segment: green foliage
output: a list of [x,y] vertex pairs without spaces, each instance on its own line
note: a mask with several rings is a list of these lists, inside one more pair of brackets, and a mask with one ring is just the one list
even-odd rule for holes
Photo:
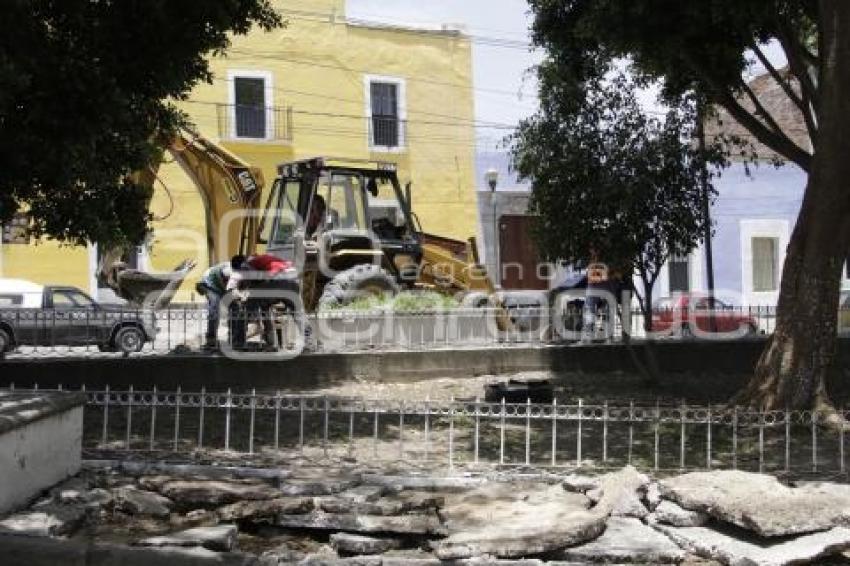
[[359,298],[347,304],[337,306],[332,310],[353,311],[382,311],[405,312],[437,312],[454,309],[460,306],[457,300],[450,296],[431,291],[404,291],[395,296],[387,295],[371,295]]
[[625,57],[631,58],[640,74],[651,79],[664,79],[666,92],[676,97],[692,91],[719,93],[741,87],[741,74],[749,63],[744,52],[754,45],[790,33],[811,39],[817,17],[817,2],[813,0],[714,0],[703,2],[685,2],[674,0],[528,0],[535,18],[533,28],[535,42],[559,61],[569,61],[575,77],[595,75],[593,61],[601,57],[608,60]]
[[6,0],[0,12],[0,201],[0,222],[8,220],[19,208],[30,211],[33,232],[71,243],[135,244],[142,240],[150,219],[147,209],[151,190],[126,180],[129,173],[145,168],[160,155],[159,140],[185,123],[185,117],[170,101],[184,99],[196,83],[212,79],[205,56],[223,52],[229,44],[229,34],[246,34],[255,24],[267,30],[282,24],[267,0]]
[[696,93],[710,103],[724,107],[761,142],[807,171],[810,167],[811,153],[798,145],[764,112],[745,108],[741,101],[749,96],[742,74],[756,59],[754,50],[761,50],[768,41],[775,40],[785,52],[793,81],[782,78],[786,91],[796,90],[795,101],[805,116],[813,136],[817,121],[817,81],[812,78],[818,75],[819,2],[812,0],[714,0],[699,2],[671,0],[528,0],[534,18],[533,35],[535,43],[546,51],[549,63],[541,75],[541,89],[559,88],[565,94],[581,93],[584,83],[598,80],[600,71],[613,61],[627,59],[633,63],[632,70],[639,81],[662,81],[664,98],[674,106],[684,96]]
[[705,202],[715,194],[710,182],[703,184],[701,174],[704,162],[714,168],[726,163],[721,147],[714,145],[701,152],[694,142],[696,119],[695,103],[685,98],[662,118],[645,114],[637,99],[636,86],[624,73],[608,66],[593,81],[585,81],[579,91],[561,86],[547,61],[541,71],[548,89],[541,89],[542,112],[523,122],[512,140],[514,164],[519,176],[532,180],[533,190],[529,211],[534,215],[533,233],[546,260],[586,261],[593,255],[626,274],[636,271],[650,290],[668,257],[689,252],[702,240],[706,230]]

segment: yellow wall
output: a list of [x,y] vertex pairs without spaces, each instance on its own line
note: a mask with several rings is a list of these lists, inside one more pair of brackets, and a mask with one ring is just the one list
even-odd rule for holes
[[53,241],[43,241],[36,245],[3,244],[0,250],[0,278],[22,278],[41,284],[55,284],[75,286],[87,292],[90,292],[89,263],[89,249],[81,247],[61,246]]
[[[413,207],[426,231],[464,239],[477,233],[476,198],[474,184],[474,117],[470,39],[456,32],[421,32],[350,24],[344,21],[344,0],[305,0],[297,1],[273,1],[288,23],[286,28],[267,33],[257,30],[245,37],[236,37],[226,57],[212,59],[213,83],[198,86],[182,106],[201,132],[262,169],[269,186],[280,162],[320,155],[397,162],[401,184],[412,182]],[[204,210],[196,189],[176,164],[163,165],[151,209],[156,217],[150,261],[155,270],[171,269],[182,259],[196,255],[200,261],[196,275],[206,264]],[[235,71],[257,71],[271,74],[271,100],[265,103],[281,108],[280,118],[291,108],[291,139],[257,142],[233,141],[221,136],[216,104],[232,104],[228,75]],[[370,152],[368,143],[367,74],[402,79],[405,93],[402,103],[406,110],[406,147],[400,152]],[[20,276],[28,276],[29,270],[21,267]],[[62,264],[78,260],[70,255]]]

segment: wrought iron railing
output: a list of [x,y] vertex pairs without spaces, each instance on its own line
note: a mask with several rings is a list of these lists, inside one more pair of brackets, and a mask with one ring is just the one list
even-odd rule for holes
[[[331,310],[296,317],[278,314],[271,319],[275,332],[263,334],[262,322],[270,315],[262,311],[222,312],[218,338],[224,349],[272,349],[287,355],[297,355],[304,352],[342,352],[370,350],[427,350],[466,347],[505,347],[586,342],[619,342],[627,335],[632,339],[725,341],[746,339],[772,333],[776,320],[776,308],[760,307],[736,307],[724,311],[725,321],[680,313],[658,314],[654,333],[645,331],[643,317],[638,310],[611,317],[606,313],[561,312],[545,308],[465,308],[417,312],[384,310],[378,311]],[[112,356],[121,354],[121,344],[116,343],[116,330],[130,324],[144,331],[144,341],[130,355],[163,355],[174,351],[201,348],[207,329],[208,314],[204,304],[172,305],[156,312],[142,310],[42,309],[0,308],[0,338],[6,341],[7,357],[50,356]],[[233,343],[233,329],[238,323],[248,327],[247,343]],[[839,333],[850,333],[850,324],[839,324]],[[850,321],[850,311],[840,311],[839,318]]]
[[291,107],[216,104],[219,138],[226,140],[259,140],[289,142],[293,141],[293,111]]
[[327,396],[225,391],[138,391],[131,386],[125,390],[84,390],[88,399],[84,414],[84,449],[91,451],[195,453],[220,450],[279,458],[290,457],[293,450],[315,456],[348,457],[373,461],[404,461],[430,463],[448,467],[491,466],[549,468],[609,468],[630,464],[644,470],[663,471],[734,469],[801,476],[833,476],[846,474],[845,427],[831,424],[830,416],[850,417],[844,410],[831,415],[815,411],[761,411],[729,406],[642,404],[620,400],[587,402],[577,399],[548,404],[483,402],[479,399],[455,400],[376,400]]
[[372,116],[367,119],[368,126],[370,146],[374,148],[387,149],[398,149],[407,147],[407,121],[394,117],[388,117]]

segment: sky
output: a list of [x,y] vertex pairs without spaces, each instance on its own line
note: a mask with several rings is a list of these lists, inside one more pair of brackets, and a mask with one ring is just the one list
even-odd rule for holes
[[[525,0],[347,0],[347,17],[394,23],[421,24],[462,24],[469,35],[473,36],[473,62],[476,121],[515,125],[521,119],[533,113],[537,106],[537,89],[535,75],[530,69],[540,60],[540,54],[531,52],[527,46],[530,42],[528,6]],[[479,149],[493,149],[498,141],[506,134],[507,130],[478,127]]]
[[[531,18],[526,0],[347,0],[347,17],[398,24],[439,26],[443,24],[461,24],[473,39],[473,63],[476,121],[515,126],[523,118],[534,113],[537,107],[537,85],[534,67],[542,58],[542,52],[530,50],[530,29]],[[503,149],[501,142],[510,130],[503,128],[489,128],[479,124],[477,128],[477,147],[479,154]],[[640,94],[639,98],[646,109],[652,111],[664,110],[657,102],[658,88],[652,88]],[[781,48],[773,41],[764,50],[771,62],[779,68],[786,64]],[[747,80],[766,71],[761,65],[755,64],[745,74]]]

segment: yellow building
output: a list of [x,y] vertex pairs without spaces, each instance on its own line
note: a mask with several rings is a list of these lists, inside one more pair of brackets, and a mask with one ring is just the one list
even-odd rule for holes
[[[434,29],[381,25],[346,18],[344,0],[273,1],[288,24],[285,28],[268,33],[256,29],[246,37],[235,37],[226,57],[212,58],[213,82],[198,86],[182,106],[202,134],[220,143],[247,161],[262,168],[269,186],[279,163],[314,156],[328,156],[396,162],[402,184],[412,183],[412,205],[425,231],[463,239],[477,233],[474,161],[475,140],[471,51],[470,39],[461,30],[446,26]],[[154,234],[150,247],[140,253],[140,265],[155,270],[169,270],[186,257],[198,257],[199,265],[184,290],[206,266],[205,211],[197,190],[176,164],[163,166],[152,205]],[[37,246],[5,243],[0,250],[0,276],[73,284],[94,291],[93,271],[97,261],[97,249],[62,249],[49,242]],[[38,265],[53,267],[39,271]]]

